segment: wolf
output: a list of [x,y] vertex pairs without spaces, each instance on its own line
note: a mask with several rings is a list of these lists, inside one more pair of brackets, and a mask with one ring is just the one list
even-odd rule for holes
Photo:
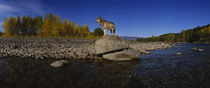
[[104,28],[104,36],[107,35],[107,31],[110,30],[113,36],[114,34],[115,36],[115,24],[106,20],[105,20],[100,16],[99,15],[96,21],[97,22]]

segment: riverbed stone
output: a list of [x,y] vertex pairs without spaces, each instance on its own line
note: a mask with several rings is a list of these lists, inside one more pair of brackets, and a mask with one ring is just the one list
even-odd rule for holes
[[123,51],[112,53],[103,55],[103,58],[108,60],[115,61],[126,61],[130,60],[139,59],[140,58],[140,54],[137,52],[133,50],[123,50]]
[[57,61],[56,61],[50,64],[50,66],[57,68],[61,67],[65,64],[70,63],[66,60],[59,60]]
[[198,49],[199,52],[204,52],[204,49]]
[[129,44],[124,40],[118,36],[116,35],[109,35],[111,36],[106,35],[108,36],[103,36],[103,37],[97,40],[96,39],[95,46],[96,54],[100,54],[113,51],[121,49],[124,49],[129,48]]

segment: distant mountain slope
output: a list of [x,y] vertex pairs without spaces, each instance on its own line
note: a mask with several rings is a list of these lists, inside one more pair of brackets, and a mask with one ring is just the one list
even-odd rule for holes
[[126,40],[132,40],[137,41],[135,40],[139,38],[140,37],[129,36],[119,36],[122,38]]
[[192,29],[184,30],[183,30],[179,33],[171,33],[165,34],[158,36],[154,36],[147,38],[138,38],[137,41],[164,41],[179,42],[210,42],[210,24],[207,25],[201,26],[199,26]]

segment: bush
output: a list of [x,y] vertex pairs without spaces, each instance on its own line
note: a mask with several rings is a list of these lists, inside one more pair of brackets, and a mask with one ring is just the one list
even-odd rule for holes
[[93,33],[94,36],[103,36],[104,34],[103,30],[100,28],[96,28]]

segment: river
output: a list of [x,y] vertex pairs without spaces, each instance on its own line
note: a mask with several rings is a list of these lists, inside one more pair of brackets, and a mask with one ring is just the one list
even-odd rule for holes
[[[140,60],[124,62],[115,62],[104,60],[69,60],[69,64],[61,68],[56,68],[50,67],[50,63],[51,63],[57,59],[41,60],[30,58],[19,58],[15,57],[3,58],[0,59],[0,88],[210,88],[210,45],[200,44],[177,44],[178,48],[169,48],[164,50],[158,49],[160,50],[149,51],[152,53],[149,55],[142,55]],[[204,53],[192,50],[194,47],[205,49]],[[176,55],[176,53],[184,53],[181,55]]]

